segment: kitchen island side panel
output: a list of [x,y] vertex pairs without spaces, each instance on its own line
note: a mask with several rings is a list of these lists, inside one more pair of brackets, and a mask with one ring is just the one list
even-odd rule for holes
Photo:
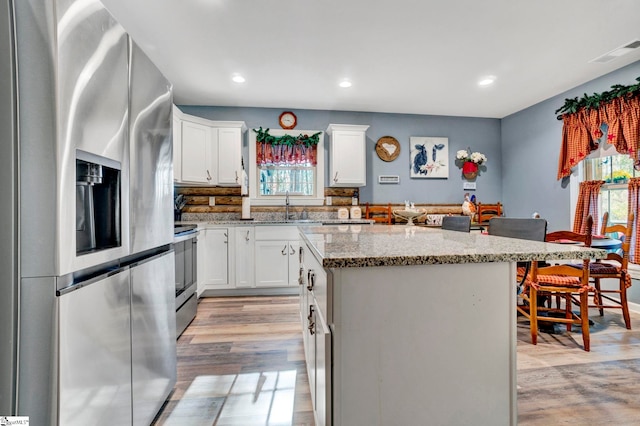
[[443,425],[474,424],[513,425],[517,423],[516,400],[516,304],[515,265],[507,263],[457,264],[333,269],[333,275],[333,408],[334,425],[370,424],[436,424]]

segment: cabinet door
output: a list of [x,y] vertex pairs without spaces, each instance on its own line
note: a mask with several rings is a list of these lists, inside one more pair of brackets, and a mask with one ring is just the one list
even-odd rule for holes
[[235,251],[236,287],[254,287],[255,285],[254,273],[255,269],[255,244],[254,237],[255,233],[253,227],[238,227],[235,231]]
[[219,229],[206,229],[205,232],[204,244],[199,244],[199,251],[203,252],[201,269],[203,274],[202,281],[204,288],[213,287],[229,286],[228,271],[228,228],[221,228]]
[[366,186],[366,167],[365,144],[366,140],[365,133],[361,131],[334,130],[331,136],[330,170],[330,186]]
[[242,133],[240,128],[220,128],[213,130],[217,136],[217,183],[220,185],[231,185],[240,186],[240,181],[241,160],[242,142]]
[[173,166],[174,182],[182,182],[182,150],[181,137],[182,133],[181,120],[176,117],[173,117]]
[[261,287],[284,287],[289,285],[289,267],[288,262],[289,242],[285,240],[276,240],[274,241],[256,241],[255,248],[255,256],[256,262],[255,266],[256,276],[256,286]]
[[321,314],[318,311],[315,316],[315,401],[314,408],[316,425],[331,425],[332,420],[331,415],[331,367],[331,335],[330,330]]
[[298,240],[290,241],[289,242],[288,258],[289,282],[289,286],[298,286],[299,270],[300,265],[299,256],[300,244]]
[[211,162],[212,151],[211,128],[203,125],[186,121],[182,121],[182,163],[181,165],[183,182],[205,183],[211,183],[212,179]]

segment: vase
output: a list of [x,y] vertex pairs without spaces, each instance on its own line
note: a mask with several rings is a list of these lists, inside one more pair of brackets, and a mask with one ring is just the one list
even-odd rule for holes
[[468,161],[463,164],[463,169],[462,167],[463,174],[466,179],[473,179],[477,177],[478,168],[478,164],[470,161]]

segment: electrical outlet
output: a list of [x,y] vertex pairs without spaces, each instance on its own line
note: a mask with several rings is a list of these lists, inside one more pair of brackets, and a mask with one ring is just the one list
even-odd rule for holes
[[209,196],[209,206],[215,206],[215,197],[211,196],[210,198]]
[[325,199],[325,203],[327,206],[331,206],[332,204],[332,197],[330,196],[326,196]]

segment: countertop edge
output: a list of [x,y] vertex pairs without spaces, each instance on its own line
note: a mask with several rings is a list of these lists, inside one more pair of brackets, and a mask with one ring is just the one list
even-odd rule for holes
[[481,263],[511,262],[541,260],[570,260],[577,259],[584,256],[595,259],[601,259],[606,257],[606,251],[598,249],[581,251],[578,257],[576,252],[569,253],[565,252],[535,252],[527,253],[472,255],[441,255],[380,257],[342,258],[324,258],[310,242],[311,247],[317,257],[322,260],[323,267],[332,268],[368,267],[385,266],[400,266],[423,265],[452,264]]

